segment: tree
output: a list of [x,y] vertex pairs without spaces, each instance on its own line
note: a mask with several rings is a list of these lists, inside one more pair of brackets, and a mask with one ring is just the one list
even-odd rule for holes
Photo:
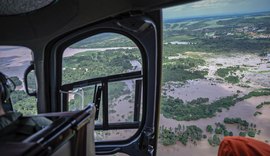
[[246,136],[246,132],[241,132],[240,131],[239,136],[241,136],[245,137]]
[[215,146],[213,144],[213,142],[212,138],[208,138],[208,142],[211,146]]
[[204,134],[203,137],[205,139],[208,137]]
[[212,133],[213,131],[213,129],[211,125],[207,125],[206,130],[207,132]]
[[218,134],[222,134],[223,130],[219,127],[218,126],[215,130],[215,133]]
[[162,130],[160,134],[161,143],[166,146],[175,144],[177,139],[177,138],[175,134],[175,133],[170,130],[166,128],[162,129]]
[[188,136],[185,134],[184,133],[181,137],[180,135],[178,140],[184,145],[186,145],[188,140]]
[[216,135],[214,135],[213,138],[213,142],[215,145],[219,145],[220,144],[220,140],[218,136]]
[[248,136],[253,137],[255,137],[256,133],[253,131],[249,131],[248,134]]
[[220,123],[219,126],[224,132],[226,130],[226,126],[225,125]]
[[229,136],[229,132],[226,130],[224,130],[223,133],[224,136]]
[[34,97],[28,97],[26,98],[25,98],[16,102],[13,106],[14,110],[18,111],[16,112],[20,112],[24,115],[36,115],[37,113],[36,98]]

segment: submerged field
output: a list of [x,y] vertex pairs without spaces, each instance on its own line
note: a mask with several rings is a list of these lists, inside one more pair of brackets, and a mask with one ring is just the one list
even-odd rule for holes
[[[256,138],[264,142],[268,142],[270,139],[270,127],[268,124],[270,117],[266,115],[270,113],[270,106],[266,105],[259,109],[255,108],[260,104],[267,101],[270,101],[270,91],[265,95],[256,96],[234,102],[232,105],[222,107],[222,105],[211,115],[207,116],[206,112],[201,112],[205,105],[212,109],[212,112],[218,103],[213,103],[221,98],[230,97],[234,95],[238,95],[238,98],[244,97],[253,91],[270,87],[269,84],[270,73],[260,71],[270,71],[269,64],[267,61],[261,61],[262,57],[250,53],[246,54],[233,54],[229,56],[218,54],[210,54],[213,56],[204,59],[206,63],[203,67],[197,67],[209,72],[203,79],[188,80],[182,83],[170,81],[163,86],[163,97],[166,98],[181,99],[184,103],[178,108],[182,111],[175,112],[175,116],[170,116],[174,114],[171,110],[165,118],[166,110],[163,110],[163,113],[160,118],[160,125],[172,129],[172,132],[179,125],[186,126],[195,125],[204,131],[202,134],[206,135],[206,138],[202,138],[194,144],[192,141],[188,141],[186,146],[179,141],[165,146],[161,141],[158,148],[159,155],[163,155],[167,154],[175,156],[184,151],[185,155],[198,155],[201,153],[205,153],[205,155],[216,155],[217,153],[218,146],[212,147],[207,140],[215,135],[215,132],[210,133],[206,131],[207,125],[211,125],[215,130],[215,125],[218,123],[222,123],[226,126],[226,130],[233,133],[233,135],[239,135],[239,133],[244,131],[238,128],[237,125],[229,124],[224,124],[224,118],[240,118],[245,120],[250,123],[256,123]],[[243,78],[239,78],[239,83],[230,83],[218,75],[216,73],[218,69],[239,66],[246,69],[238,73]],[[207,99],[207,102],[199,102],[196,104],[189,103],[200,98]],[[224,135],[222,131],[222,134],[217,134],[217,135],[221,141]],[[190,115],[194,113],[198,117],[187,116],[189,111],[190,110]],[[168,101],[164,101],[162,109],[166,105]],[[181,103],[174,103],[174,109],[178,109],[175,106],[176,105]],[[179,114],[184,110],[187,110],[182,115]],[[260,112],[259,115],[253,115],[257,112]],[[196,55],[203,55],[198,52],[197,51]],[[189,108],[188,105],[192,105]]]

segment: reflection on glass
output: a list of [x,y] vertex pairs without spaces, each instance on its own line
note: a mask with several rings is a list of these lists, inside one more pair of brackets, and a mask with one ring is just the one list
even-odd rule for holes
[[27,76],[28,87],[29,93],[33,93],[33,92],[37,91],[36,77],[34,71],[31,71]]

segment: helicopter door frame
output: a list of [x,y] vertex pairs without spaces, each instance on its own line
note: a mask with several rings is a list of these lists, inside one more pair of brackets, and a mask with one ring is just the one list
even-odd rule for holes
[[[160,89],[161,83],[161,59],[162,41],[161,37],[162,31],[161,24],[162,22],[161,11],[157,10],[150,13],[134,12],[136,13],[129,13],[117,16],[76,30],[68,34],[59,37],[49,43],[46,49],[50,53],[45,53],[45,64],[47,61],[45,75],[48,75],[45,80],[46,82],[50,82],[50,86],[47,86],[50,91],[47,95],[49,95],[50,101],[47,106],[51,112],[57,112],[66,111],[67,109],[66,103],[61,106],[61,89],[63,89],[62,80],[62,58],[64,50],[70,45],[85,38],[93,36],[100,33],[109,32],[122,34],[132,40],[139,48],[142,56],[143,66],[142,76],[143,78],[142,84],[143,84],[142,120],[136,128],[138,128],[137,132],[127,140],[115,141],[106,141],[96,142],[96,155],[104,155],[113,154],[119,152],[125,153],[131,155],[156,155],[158,133]],[[111,128],[107,126],[97,128],[103,130],[108,130]],[[75,82],[83,84],[84,81]]]

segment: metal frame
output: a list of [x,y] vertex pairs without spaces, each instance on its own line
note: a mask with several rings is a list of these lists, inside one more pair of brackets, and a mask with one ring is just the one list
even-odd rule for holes
[[[103,110],[102,108],[103,113],[102,122],[103,120],[102,125],[96,125],[95,128],[97,130],[103,130],[122,129],[134,129],[139,128],[140,123],[139,120],[139,116],[140,110],[136,110],[137,111],[133,113],[135,117],[135,113],[139,113],[136,116],[138,119],[133,122],[109,123],[109,119],[108,114],[109,116],[108,109],[109,109],[108,104],[108,83],[111,82],[116,82],[126,80],[142,78],[141,71],[134,71],[136,72],[132,72],[121,74],[113,75],[102,77],[90,79],[85,80],[72,83],[63,85],[60,92],[68,93],[71,89],[72,90],[76,88],[85,87],[92,85],[102,84],[102,97],[103,103],[102,101]],[[62,97],[63,98],[61,101],[66,103],[63,103],[63,107],[68,109],[68,102],[67,104],[68,98],[68,94],[63,94]],[[139,107],[138,106],[136,107],[136,103],[139,104],[138,101],[141,95],[141,90],[136,90],[135,88],[136,94],[135,92],[136,100],[134,109],[135,107],[140,109],[140,105]],[[136,88],[141,88],[141,82],[143,80],[136,80],[136,82],[140,82],[140,83],[136,83]],[[96,112],[96,115],[98,115],[98,112]]]
[[[143,84],[142,113],[142,118],[137,131],[133,136],[125,140],[110,141],[96,142],[96,154],[113,154],[117,152],[122,152],[131,155],[156,155],[156,148],[158,127],[158,114],[160,90],[160,79],[161,49],[157,44],[161,42],[160,35],[161,31],[158,21],[161,22],[161,11],[159,10],[146,14],[141,14],[141,12],[123,14],[113,18],[104,20],[94,24],[83,27],[68,34],[63,35],[49,43],[46,51],[52,51],[47,55],[45,57],[48,63],[45,67],[47,72],[45,74],[49,76],[45,81],[50,83],[50,90],[49,94],[53,95],[48,107],[52,111],[59,111],[67,109],[65,108],[61,108],[60,101],[61,103],[61,96],[59,92],[61,89],[62,77],[61,73],[62,69],[62,55],[64,50],[70,45],[87,37],[106,32],[117,33],[121,34],[131,39],[139,48],[142,56],[143,72]],[[112,126],[106,128],[118,128],[122,125],[111,125]],[[78,85],[79,87],[82,83],[81,81]],[[155,24],[158,24],[157,28]]]

